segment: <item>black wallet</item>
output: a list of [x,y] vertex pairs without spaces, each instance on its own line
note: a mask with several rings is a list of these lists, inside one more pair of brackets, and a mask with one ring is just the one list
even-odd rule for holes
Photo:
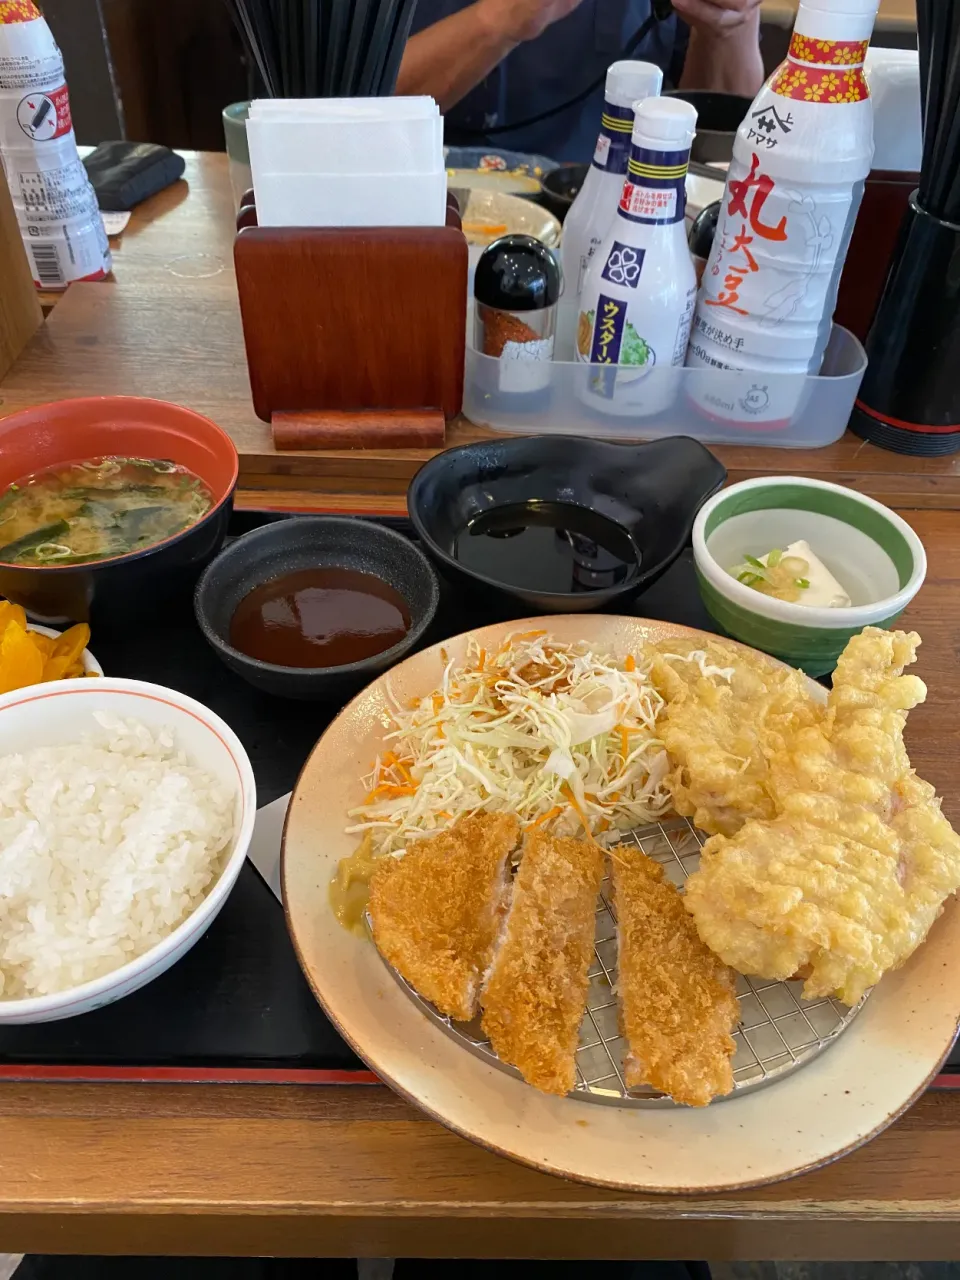
[[161,191],[182,177],[186,166],[183,158],[163,145],[117,141],[102,143],[83,161],[98,199],[100,209],[106,211],[127,211],[151,196]]

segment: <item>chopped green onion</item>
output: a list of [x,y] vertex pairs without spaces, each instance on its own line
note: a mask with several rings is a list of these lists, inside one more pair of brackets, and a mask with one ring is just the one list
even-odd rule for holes
[[738,581],[746,585],[751,586],[764,580],[761,576],[749,571],[745,571],[738,575]]
[[802,590],[809,589],[810,583],[808,579],[804,578],[797,578],[795,581],[795,585]]
[[33,554],[36,560],[44,561],[60,559],[72,555],[72,550],[69,546],[52,542],[48,542],[37,545],[33,550]]
[[783,555],[783,550],[776,548],[769,552],[767,559],[767,567],[772,568],[779,564]]
[[761,560],[748,554],[744,554],[744,561],[748,564],[762,571],[764,571],[766,567]]

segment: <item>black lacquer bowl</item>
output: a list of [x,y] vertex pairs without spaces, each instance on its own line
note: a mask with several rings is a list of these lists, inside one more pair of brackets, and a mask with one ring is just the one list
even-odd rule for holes
[[[541,612],[570,612],[602,609],[635,596],[653,584],[677,558],[688,540],[698,508],[725,481],[726,469],[703,445],[691,438],[679,436],[644,444],[617,444],[567,436],[502,439],[450,449],[434,457],[417,473],[408,490],[408,512],[424,547],[447,577],[469,588],[505,593]],[[629,536],[640,554],[639,570],[626,580],[601,589],[559,592],[513,585],[468,567],[457,559],[457,544],[466,529],[497,507],[512,507],[533,502],[578,507],[610,520]]]
[[[249,683],[270,694],[308,700],[344,700],[413,650],[421,641],[436,612],[439,600],[438,582],[428,559],[403,535],[365,521],[341,517],[300,517],[263,526],[235,540],[208,566],[197,585],[194,600],[196,618],[203,635],[225,664]],[[238,604],[253,589],[284,574],[321,566],[355,570],[377,576],[404,597],[410,611],[411,625],[403,639],[389,649],[353,663],[329,667],[301,668],[269,663],[249,656],[229,644],[230,624]]]

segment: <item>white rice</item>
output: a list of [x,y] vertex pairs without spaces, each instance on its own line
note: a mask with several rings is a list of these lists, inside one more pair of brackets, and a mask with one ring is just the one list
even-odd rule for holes
[[98,730],[76,741],[0,757],[0,1001],[63,991],[103,975],[136,958],[165,938],[197,908],[219,873],[235,832],[236,794],[205,771],[190,764],[170,731],[97,713]]

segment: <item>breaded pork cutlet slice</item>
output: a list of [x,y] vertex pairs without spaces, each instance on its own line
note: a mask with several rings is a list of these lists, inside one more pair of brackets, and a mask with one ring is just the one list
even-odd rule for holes
[[549,1094],[566,1095],[575,1084],[575,1054],[587,997],[588,971],[593,956],[596,902],[603,873],[603,852],[597,845],[574,839],[555,839],[537,830],[528,838],[522,856],[503,937],[481,996],[483,1029],[500,1059],[517,1067],[528,1083]]
[[610,852],[619,943],[617,987],[620,1001],[621,1027],[630,1048],[624,1066],[627,1087],[648,1084],[687,1106],[705,1106],[716,1096],[730,1093],[734,1083],[732,1065],[735,1043],[730,1034],[740,1017],[733,973],[701,940],[677,888],[666,879],[663,868],[634,847],[621,846]]
[[460,1021],[469,1021],[477,1012],[480,981],[489,966],[506,907],[508,895],[507,859],[519,842],[519,820],[512,814],[479,814],[461,819],[444,832],[411,844],[402,859],[386,858],[371,877],[368,909],[375,943],[385,959],[426,999],[442,1013]]

